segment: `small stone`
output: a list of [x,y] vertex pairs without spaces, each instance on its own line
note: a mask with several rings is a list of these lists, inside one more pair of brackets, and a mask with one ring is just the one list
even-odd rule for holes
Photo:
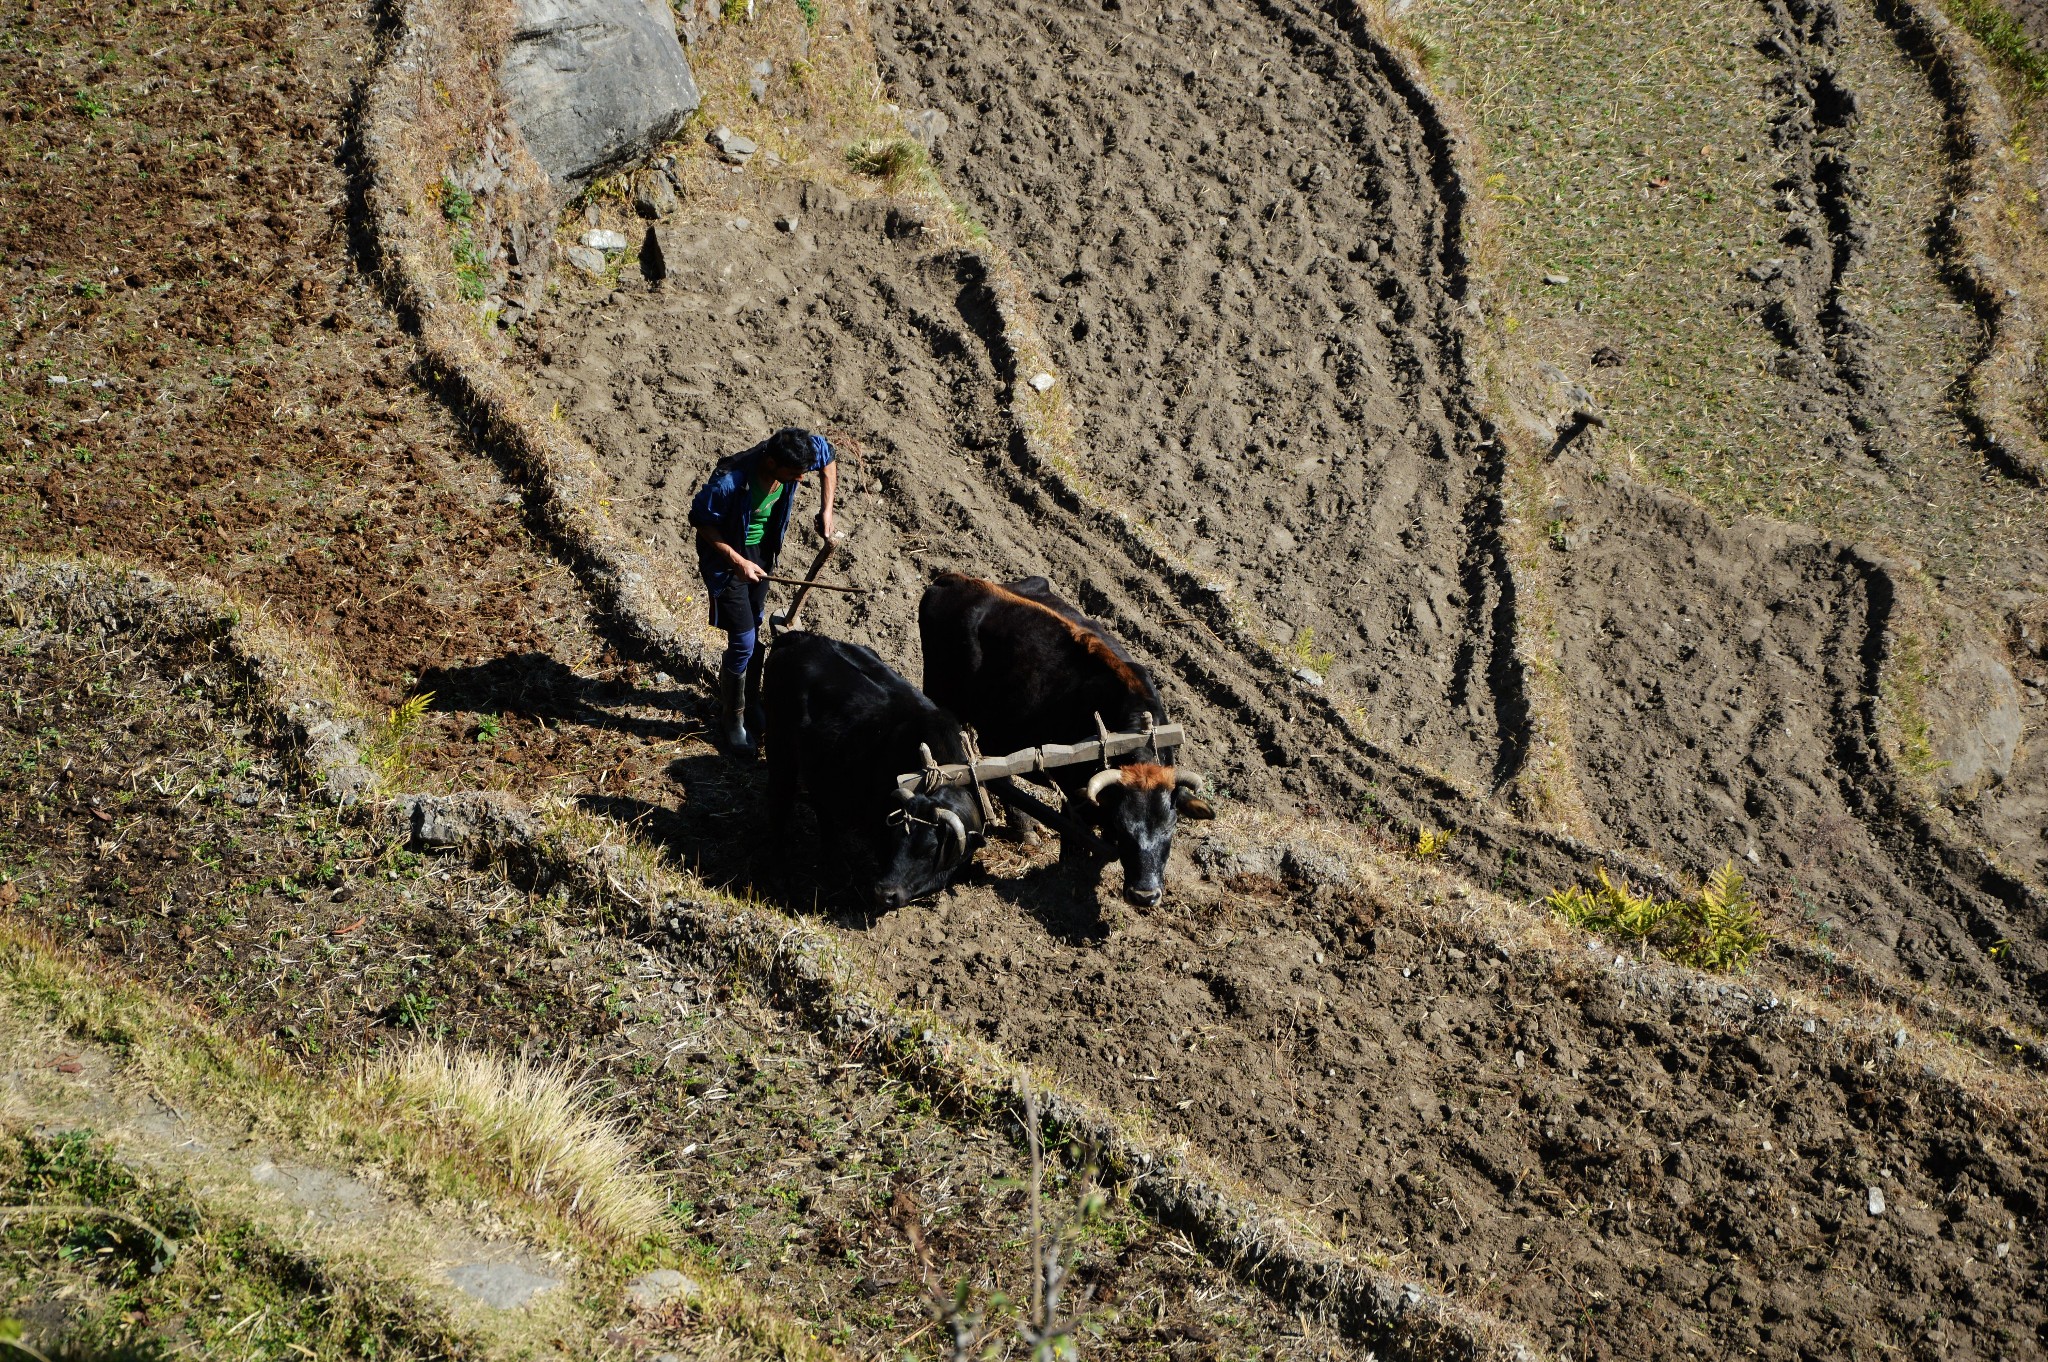
[[1519,1070],[1525,1068],[1526,1062],[1526,1057],[1524,1051],[1518,1049],[1514,1051],[1513,1058],[1514,1066]]
[[1886,1211],[1886,1202],[1882,1189],[1875,1185],[1867,1187],[1867,1204],[1868,1214],[1873,1217],[1881,1216]]
[[1623,366],[1626,362],[1626,353],[1611,345],[1602,345],[1592,353],[1591,362],[1594,367],[1610,368]]
[[1909,1039],[1909,1035],[1906,1029],[1900,1028],[1895,1034],[1893,1038],[1893,1043],[1895,1048],[1904,1048],[1908,1043]]
[[1349,885],[1353,879],[1349,869],[1338,857],[1308,847],[1289,845],[1283,849],[1280,860],[1281,872],[1289,879],[1310,887]]
[[642,1311],[658,1310],[672,1301],[694,1299],[702,1294],[702,1287],[690,1277],[675,1269],[654,1269],[628,1283],[626,1290],[629,1303],[636,1309]]
[[1056,381],[1052,374],[1044,372],[1040,372],[1033,375],[1029,380],[1029,386],[1035,391],[1042,393],[1051,389]]
[[623,232],[610,229],[593,229],[584,233],[580,239],[582,245],[595,250],[607,252],[620,252],[627,249],[628,241]]
[[749,95],[757,103],[764,102],[767,94],[767,84],[765,80],[759,77],[749,79]]
[[593,275],[602,274],[606,266],[606,262],[602,253],[581,245],[572,245],[565,250],[564,255],[572,265],[585,273]]
[[1295,679],[1310,687],[1320,689],[1325,685],[1324,679],[1310,668],[1303,666],[1294,670],[1293,675]]
[[636,213],[644,219],[655,220],[667,217],[679,208],[679,199],[666,173],[656,173],[650,177],[637,193],[634,204]]
[[785,234],[794,234],[800,224],[800,217],[794,213],[787,213],[776,217],[774,224],[777,230]]
[[1564,286],[1570,283],[1569,276],[1559,273],[1548,273],[1543,276],[1542,281],[1546,286]]
[[674,684],[673,678],[664,671],[657,671],[651,678],[653,685],[660,687],[668,687]]
[[752,139],[736,134],[728,127],[721,125],[710,134],[707,140],[725,161],[741,166],[759,150],[758,144]]
[[1997,1259],[2003,1260],[2008,1256],[2010,1249],[2010,1245],[2008,1241],[2001,1241],[1995,1247],[1995,1255]]
[[729,225],[732,230],[742,232],[748,231],[752,225],[750,219],[742,216],[731,220]]
[[774,74],[774,63],[767,59],[761,59],[754,62],[750,68],[752,76],[766,78]]
[[928,150],[934,149],[937,142],[949,129],[950,121],[944,112],[934,109],[929,109],[905,117],[903,121],[908,134]]

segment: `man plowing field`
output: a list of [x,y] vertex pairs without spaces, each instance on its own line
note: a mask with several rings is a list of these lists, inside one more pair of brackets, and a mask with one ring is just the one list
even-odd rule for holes
[[726,633],[728,642],[720,664],[720,737],[730,754],[749,758],[754,756],[759,709],[762,614],[772,574],[787,532],[796,491],[806,473],[819,472],[823,487],[816,525],[822,540],[832,542],[837,475],[835,450],[824,437],[793,427],[781,429],[759,444],[721,460],[693,500],[689,520],[695,528],[698,564],[711,604],[711,622]]

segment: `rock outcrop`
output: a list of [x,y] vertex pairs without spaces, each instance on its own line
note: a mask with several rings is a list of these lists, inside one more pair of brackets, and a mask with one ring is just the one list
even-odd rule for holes
[[642,158],[676,133],[699,102],[699,93],[667,5],[659,0],[516,0],[517,26],[499,77],[511,114],[532,153],[559,191],[574,191],[602,173]]

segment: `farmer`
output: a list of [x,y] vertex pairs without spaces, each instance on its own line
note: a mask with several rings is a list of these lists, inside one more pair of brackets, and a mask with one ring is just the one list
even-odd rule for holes
[[822,501],[815,521],[819,534],[827,540],[833,535],[837,472],[834,449],[824,437],[794,427],[778,430],[765,441],[720,461],[693,501],[689,520],[695,528],[698,565],[711,602],[711,622],[728,635],[719,678],[721,738],[731,754],[745,759],[754,756],[761,675],[759,637],[769,582],[789,524],[796,487],[807,472],[822,471]]

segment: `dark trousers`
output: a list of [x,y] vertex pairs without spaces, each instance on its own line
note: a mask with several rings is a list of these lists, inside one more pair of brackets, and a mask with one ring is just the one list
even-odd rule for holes
[[[745,674],[756,652],[769,583],[765,581],[749,583],[736,570],[728,575],[724,589],[712,594],[712,618],[714,626],[728,633],[728,643],[721,661],[721,670],[726,674],[740,676]],[[762,546],[739,546],[739,551],[750,561],[772,571],[774,559]]]

